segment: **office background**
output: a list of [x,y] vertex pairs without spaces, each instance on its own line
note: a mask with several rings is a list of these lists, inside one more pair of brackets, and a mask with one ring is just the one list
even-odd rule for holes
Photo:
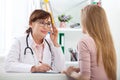
[[[30,13],[34,8],[34,7],[39,8],[39,6],[33,6],[34,4],[39,5],[36,0],[36,3],[32,4],[32,1],[34,0],[0,0],[0,29],[1,27],[0,32],[0,57],[8,55],[7,54],[6,52],[9,47],[9,46],[11,42],[12,37],[21,35],[21,33],[22,35],[27,28],[29,26],[26,24],[28,24],[27,20],[28,22],[28,17]],[[119,58],[120,54],[119,54],[120,52],[120,35],[119,37],[120,31],[120,21],[119,23],[120,19],[120,1],[118,0],[114,0],[114,1],[112,0],[110,1],[106,0],[102,0],[102,6],[105,8],[109,22],[111,31],[113,36],[113,39],[114,41],[117,54],[117,58],[118,72],[119,75],[120,73],[120,56]],[[70,2],[70,0],[69,1],[70,4],[74,2],[74,1],[77,2],[76,0],[72,0],[72,2]],[[61,2],[58,1],[61,5],[62,1],[62,0],[60,0]],[[64,1],[67,3],[68,0],[63,0]],[[118,80],[120,79],[120,76],[118,75]],[[60,14],[62,13],[60,10]],[[71,36],[75,36],[73,35],[75,34],[71,35]],[[80,34],[76,35],[76,36],[80,36],[78,35]],[[63,6],[59,6],[62,7],[63,9]],[[32,5],[33,7],[30,6]],[[78,15],[79,17],[79,12]],[[70,39],[65,39],[68,40]],[[68,14],[67,12],[66,14]],[[59,24],[58,22],[57,24]]]

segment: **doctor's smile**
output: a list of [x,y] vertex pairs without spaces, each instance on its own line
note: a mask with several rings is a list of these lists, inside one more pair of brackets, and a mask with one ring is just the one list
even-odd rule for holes
[[47,34],[48,32],[49,31],[42,30],[40,31],[44,34]]

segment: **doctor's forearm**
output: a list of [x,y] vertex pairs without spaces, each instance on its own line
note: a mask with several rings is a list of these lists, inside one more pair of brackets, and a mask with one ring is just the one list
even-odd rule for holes
[[61,71],[65,69],[65,59],[63,55],[61,54],[63,53],[58,53],[58,54],[55,59],[56,60],[55,64],[59,72],[60,71]]

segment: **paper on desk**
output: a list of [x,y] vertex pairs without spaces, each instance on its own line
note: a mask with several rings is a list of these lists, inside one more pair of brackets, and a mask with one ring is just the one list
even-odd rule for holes
[[57,71],[49,70],[51,71],[43,72],[33,72],[36,73],[41,73],[52,74],[60,74],[62,72]]
[[51,73],[56,74],[60,74],[62,72],[56,71],[51,70],[46,72],[47,73]]

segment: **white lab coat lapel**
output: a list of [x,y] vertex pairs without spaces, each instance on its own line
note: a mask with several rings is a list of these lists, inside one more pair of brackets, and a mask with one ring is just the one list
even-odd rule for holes
[[43,58],[43,63],[45,63],[51,65],[51,53],[48,45],[46,41],[45,41],[44,45]]
[[[34,42],[31,34],[29,34],[28,41],[29,46],[32,50],[34,55],[33,56],[30,50],[28,52],[26,51],[27,52],[26,55],[28,54],[30,55],[26,58],[30,58],[29,57],[31,58],[27,60],[30,60],[31,60],[34,65],[37,65],[39,62],[37,58],[34,50],[33,49],[33,44]],[[31,61],[27,61],[29,62]]]

